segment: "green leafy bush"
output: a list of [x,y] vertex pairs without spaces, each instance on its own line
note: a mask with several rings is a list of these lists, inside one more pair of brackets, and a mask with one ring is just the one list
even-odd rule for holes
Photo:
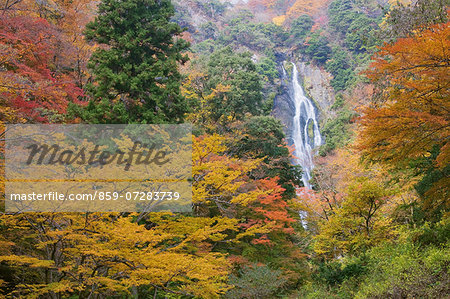
[[311,57],[310,58],[319,63],[325,63],[328,59],[332,51],[328,44],[328,40],[325,36],[321,36],[320,33],[314,33],[311,37],[309,41],[307,43],[308,45],[304,53]]
[[263,79],[267,82],[273,84],[276,79],[280,76],[278,71],[277,68],[277,63],[274,56],[273,52],[266,51],[266,57],[262,58],[260,62],[257,64],[257,68],[258,72],[262,75]]
[[261,298],[274,298],[275,294],[280,293],[284,285],[288,282],[282,275],[282,271],[278,270],[274,270],[265,265],[260,266],[256,265],[252,265],[243,268],[238,275],[232,275],[230,278],[230,283],[235,286],[227,294],[227,298],[231,298],[235,299],[240,298],[256,299]]
[[337,46],[333,48],[331,57],[326,63],[326,70],[332,74],[333,78],[330,83],[335,91],[345,90],[352,82],[354,78],[354,74],[351,62],[351,56],[344,50],[340,47]]
[[366,266],[362,260],[357,260],[345,265],[337,261],[327,262],[320,264],[317,275],[316,273],[317,278],[325,283],[329,286],[335,286],[352,277],[358,277],[366,272]]
[[288,44],[298,45],[299,44],[303,44],[305,38],[310,32],[314,23],[313,19],[308,15],[302,15],[292,22],[290,29],[289,34]]
[[410,242],[403,244],[387,244],[384,246],[372,249],[368,254],[370,271],[367,277],[363,282],[360,289],[354,298],[445,298],[450,292],[450,277],[449,273],[450,257],[450,248],[448,243],[442,247],[429,247],[424,249]]
[[320,155],[324,156],[331,151],[339,147],[345,146],[351,139],[352,135],[349,126],[352,120],[355,116],[355,113],[344,106],[343,102],[344,100],[342,95],[337,95],[334,108],[339,109],[335,118],[332,118],[326,122],[322,129],[322,134],[325,139],[325,144],[320,147],[319,152]]

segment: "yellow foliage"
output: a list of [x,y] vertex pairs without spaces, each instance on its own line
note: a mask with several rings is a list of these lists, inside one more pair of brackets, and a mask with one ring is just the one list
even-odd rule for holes
[[284,15],[280,16],[278,16],[273,18],[272,21],[275,24],[279,26],[283,25],[286,19],[286,16]]
[[[213,121],[211,116],[213,107],[211,104],[216,97],[226,94],[230,90],[230,86],[224,85],[220,83],[208,94],[205,91],[206,74],[195,70],[190,70],[188,77],[183,83],[181,87],[181,91],[184,97],[190,102],[190,106],[194,107],[194,111],[187,115],[186,119],[191,123],[195,125],[199,125],[213,131],[217,123]],[[233,119],[227,119],[228,123]],[[217,121],[221,122],[222,120]]]
[[359,178],[352,181],[347,190],[348,194],[341,207],[335,208],[332,214],[328,217],[327,221],[323,221],[320,225],[320,232],[315,238],[316,241],[314,247],[315,251],[319,254],[331,257],[335,257],[344,254],[353,254],[363,251],[372,246],[376,245],[392,236],[394,233],[390,218],[383,215],[381,208],[386,204],[389,197],[387,191],[376,182],[365,178]]
[[202,136],[195,139],[193,147],[193,166],[192,171],[194,179],[193,192],[193,199],[194,203],[204,203],[212,201],[220,205],[221,202],[246,205],[250,202],[255,201],[262,193],[258,190],[244,192],[240,190],[247,183],[245,179],[247,173],[252,170],[257,168],[261,163],[263,159],[250,159],[246,160],[234,158],[224,155],[220,155],[227,149],[224,144],[225,138],[216,134]]
[[297,0],[288,10],[286,14],[287,18],[292,19],[290,20],[295,19],[304,14],[309,14],[307,15],[313,16],[319,12],[329,1],[327,0]]
[[[23,297],[31,297],[35,294],[44,295],[54,291],[68,294],[74,290],[89,291],[99,294],[107,294],[113,291],[125,294],[129,293],[130,288],[145,285],[153,286],[179,294],[188,294],[210,298],[214,298],[227,290],[226,279],[230,269],[224,255],[210,252],[210,242],[220,242],[228,236],[223,231],[235,229],[234,219],[177,217],[168,213],[155,213],[148,216],[147,221],[155,226],[151,229],[132,221],[133,217],[121,217],[117,214],[74,214],[34,213],[36,214],[6,215],[1,216],[2,226],[8,227],[6,236],[18,239],[14,247],[28,246],[26,240],[18,238],[22,236],[35,236],[35,247],[42,249],[35,252],[36,256],[12,254],[0,257],[0,260],[12,266],[25,265],[47,269],[55,274],[54,279],[46,284],[27,284],[14,290],[14,294]],[[178,286],[170,289],[166,286],[171,283]]]

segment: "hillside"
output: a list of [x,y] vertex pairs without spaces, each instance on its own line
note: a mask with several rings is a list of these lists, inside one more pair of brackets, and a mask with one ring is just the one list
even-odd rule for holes
[[447,298],[450,294],[449,209],[450,63],[449,0],[392,1],[388,0],[70,0],[0,0],[0,208],[0,298],[399,298]]

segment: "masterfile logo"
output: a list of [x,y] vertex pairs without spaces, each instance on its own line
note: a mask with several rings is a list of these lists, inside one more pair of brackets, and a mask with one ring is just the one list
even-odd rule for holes
[[[95,145],[94,150],[89,150],[83,147],[75,151],[68,149],[61,148],[57,143],[50,146],[46,144],[31,144],[25,148],[30,150],[30,154],[26,163],[30,166],[33,162],[39,165],[56,165],[54,164],[67,165],[75,164],[82,165],[84,164],[93,165],[97,164],[102,165],[106,165],[114,163],[118,165],[124,165],[124,170],[128,171],[133,163],[139,165],[143,164],[148,165],[154,164],[160,166],[168,163],[171,159],[166,159],[167,153],[163,150],[155,150],[154,146],[151,147],[138,141],[135,141],[130,151],[126,152],[118,149],[113,152],[107,150],[103,151],[99,150],[99,145]],[[139,152],[138,148],[145,148]]]
[[192,148],[191,125],[178,125],[8,125],[6,129],[5,155],[6,161],[5,170],[6,212],[82,212],[89,211],[96,212],[173,211],[188,211],[191,206],[191,188]]

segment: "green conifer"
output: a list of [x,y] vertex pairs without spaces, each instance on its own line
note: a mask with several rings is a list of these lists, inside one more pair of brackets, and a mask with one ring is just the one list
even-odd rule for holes
[[91,97],[91,101],[87,107],[78,111],[81,117],[86,121],[93,123],[172,123],[181,122],[188,107],[180,92],[180,86],[181,76],[178,70],[178,63],[184,63],[188,58],[181,53],[189,44],[178,36],[183,32],[178,25],[170,20],[175,12],[170,0],[102,0],[98,9],[98,14],[94,21],[88,24],[85,31],[86,38],[99,44],[98,48],[93,54],[88,65],[94,76],[94,82],[86,88]]

